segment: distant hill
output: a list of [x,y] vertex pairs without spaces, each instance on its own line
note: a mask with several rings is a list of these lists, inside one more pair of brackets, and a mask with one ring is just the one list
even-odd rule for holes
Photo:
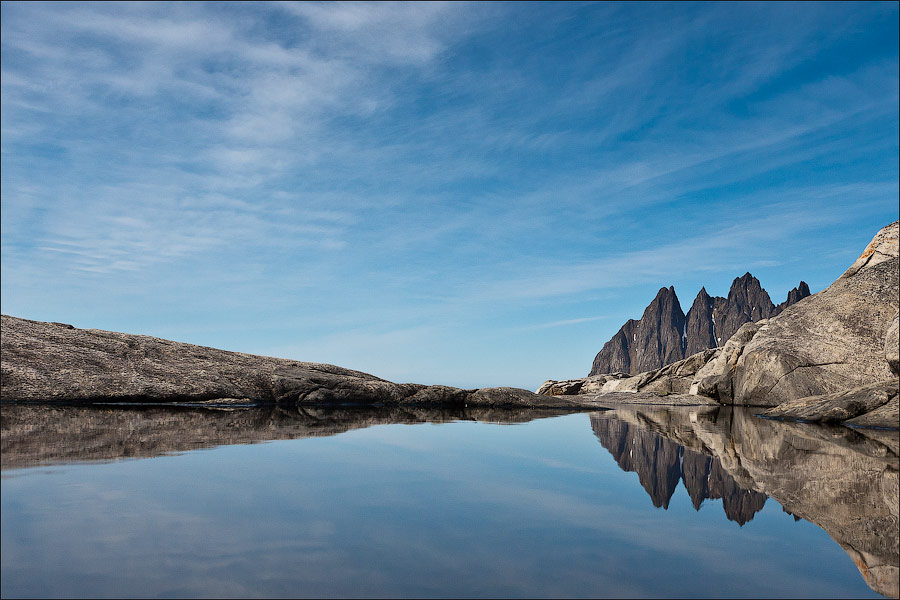
[[673,287],[661,288],[639,320],[629,319],[596,355],[589,375],[594,375],[619,372],[633,374],[657,369],[706,349],[720,347],[745,323],[775,316],[787,307],[810,295],[809,286],[803,281],[788,293],[786,301],[775,306],[757,279],[748,272],[733,281],[727,297],[710,297],[703,287],[685,316]]

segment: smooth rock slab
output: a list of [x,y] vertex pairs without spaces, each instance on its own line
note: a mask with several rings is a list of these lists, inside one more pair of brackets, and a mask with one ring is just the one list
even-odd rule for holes
[[431,406],[548,407],[569,409],[590,408],[595,405],[586,399],[554,398],[512,388],[488,388],[480,390],[466,390],[444,386],[393,383],[369,374],[331,365],[253,355],[176,342],[153,337],[90,329],[79,329],[67,324],[39,322],[3,315],[0,319],[0,401],[7,403],[33,402],[72,403],[136,402],[141,403],[189,403],[193,402],[318,405],[380,405]]
[[896,400],[900,394],[900,379],[894,379],[835,393],[809,397],[787,401],[774,408],[765,411],[762,416],[815,422],[832,423],[847,421],[856,418],[860,421],[850,422],[855,425],[898,427],[896,416],[892,419],[886,420],[890,415],[890,409],[876,414],[875,411]]
[[848,420],[846,424],[854,426],[863,427],[900,428],[900,397],[895,396],[885,404],[869,412]]

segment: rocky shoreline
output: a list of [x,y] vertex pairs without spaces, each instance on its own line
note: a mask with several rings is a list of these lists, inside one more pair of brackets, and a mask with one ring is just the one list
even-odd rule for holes
[[[92,329],[79,329],[67,324],[39,322],[3,315],[0,369],[0,401],[5,404],[18,403],[87,404],[118,403],[171,404],[343,406],[348,405],[432,407],[505,407],[579,410],[600,408],[615,400],[659,403],[658,394],[614,394],[599,400],[586,397],[557,397],[537,394],[523,389],[505,387],[464,390],[447,386],[393,383],[366,373],[326,364],[303,362],[227,351],[166,340],[159,338]],[[705,404],[696,398],[685,397],[681,402]]]

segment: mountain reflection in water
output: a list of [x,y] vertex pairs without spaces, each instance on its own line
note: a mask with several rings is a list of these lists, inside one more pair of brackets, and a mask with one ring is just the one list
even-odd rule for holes
[[657,433],[636,427],[616,418],[599,415],[591,415],[591,425],[594,433],[624,471],[637,473],[641,484],[650,496],[654,506],[667,509],[678,484],[682,480],[695,509],[699,510],[705,499],[722,499],[726,517],[742,526],[764,507],[767,496],[751,489],[742,488],[722,466],[721,461],[706,454],[686,449],[681,445]]
[[883,596],[897,597],[900,592],[900,530],[898,475],[900,440],[899,432],[765,420],[754,416],[752,410],[726,407],[699,407],[692,409],[630,406],[591,415],[592,429],[623,470],[637,472],[642,485],[657,507],[667,507],[680,478],[697,509],[705,498],[722,498],[726,517],[742,525],[763,507],[767,496],[777,501],[788,514],[810,521],[825,530],[850,556],[868,585]]
[[[625,406],[589,415],[593,432],[623,470],[635,473],[655,506],[667,509],[680,481],[698,511],[705,499],[722,499],[726,518],[741,525],[751,520],[771,497],[787,512],[822,527],[853,560],[869,587],[885,596],[898,597],[898,495],[898,433],[774,421],[754,417],[751,410],[710,407],[673,408]],[[86,406],[6,405],[2,406],[2,470],[85,461],[109,461],[135,457],[150,457],[217,446],[335,435],[347,431],[382,424],[441,422],[469,420],[497,423],[521,423],[568,413],[550,410],[370,408],[250,407]]]

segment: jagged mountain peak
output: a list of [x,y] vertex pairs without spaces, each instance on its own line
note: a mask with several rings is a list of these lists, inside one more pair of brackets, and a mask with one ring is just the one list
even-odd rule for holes
[[636,373],[656,369],[706,349],[721,346],[746,322],[770,317],[811,294],[808,285],[803,281],[788,294],[787,300],[776,307],[757,278],[748,272],[733,280],[727,297],[710,297],[704,285],[698,293],[687,314],[683,313],[674,286],[661,287],[639,320],[629,320],[596,356],[592,365],[591,375],[616,372]]
[[811,295],[807,282],[801,280],[797,287],[791,289],[788,293],[786,301],[780,304],[775,307],[774,314],[778,314],[786,308]]
[[763,288],[759,280],[748,272],[742,276],[737,278],[733,281],[728,294],[728,300],[735,298],[745,296],[749,294],[762,292],[768,299],[768,295]]
[[667,299],[673,297],[677,298],[673,285],[668,287],[661,287],[654,298],[654,302]]

